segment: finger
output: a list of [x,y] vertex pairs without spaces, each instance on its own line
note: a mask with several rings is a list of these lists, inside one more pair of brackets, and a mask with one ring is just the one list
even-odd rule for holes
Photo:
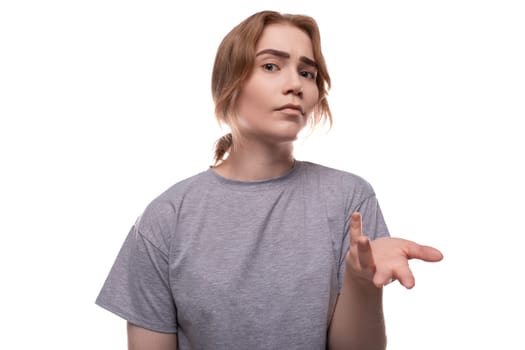
[[362,224],[361,217],[360,213],[356,212],[355,212],[351,214],[350,223],[350,245],[355,244],[359,241],[359,239],[362,235]]
[[391,283],[395,280],[397,279],[393,274],[392,272],[388,271],[377,271],[374,275],[372,283],[378,288],[384,287],[385,286]]
[[408,259],[417,259],[422,260],[428,262],[437,262],[443,260],[443,254],[437,249],[430,246],[420,245],[416,243],[412,242],[411,243],[408,248]]
[[409,289],[413,288],[415,285],[415,279],[413,274],[408,264],[397,267],[391,270],[387,270],[377,271],[373,278],[373,282],[376,287],[380,288],[385,286],[397,280],[400,284]]
[[357,242],[359,263],[362,269],[370,271],[375,274],[375,264],[370,243],[367,237],[361,236]]
[[400,284],[409,289],[413,288],[415,285],[415,278],[408,264],[407,262],[407,264],[399,268],[394,271],[394,277],[398,280]]

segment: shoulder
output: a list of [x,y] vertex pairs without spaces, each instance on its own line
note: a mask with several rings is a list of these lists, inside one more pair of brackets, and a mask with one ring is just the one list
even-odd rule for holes
[[363,177],[354,173],[348,171],[314,163],[303,161],[302,164],[305,173],[307,177],[315,178],[324,186],[328,188],[333,188],[340,191],[349,191],[355,194],[360,194],[364,196],[368,196],[375,195],[372,185]]
[[138,232],[154,243],[158,246],[166,246],[167,236],[174,231],[182,204],[188,196],[194,196],[194,192],[199,192],[206,191],[209,187],[211,182],[210,177],[207,171],[204,171],[195,175],[180,181],[171,186],[148,203],[143,211],[136,221],[135,226]]
[[161,201],[171,201],[175,200],[180,197],[188,194],[186,193],[193,191],[198,190],[203,187],[207,187],[213,182],[213,178],[210,174],[209,168],[197,174],[177,182],[162,193],[154,200]]

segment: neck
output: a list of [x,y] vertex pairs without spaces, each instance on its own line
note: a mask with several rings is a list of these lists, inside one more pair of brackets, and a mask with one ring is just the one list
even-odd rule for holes
[[280,144],[262,144],[244,139],[242,143],[237,142],[230,152],[227,159],[215,167],[215,171],[220,175],[226,178],[243,181],[252,181],[265,180],[283,175],[289,171],[294,166],[293,147],[292,141]]

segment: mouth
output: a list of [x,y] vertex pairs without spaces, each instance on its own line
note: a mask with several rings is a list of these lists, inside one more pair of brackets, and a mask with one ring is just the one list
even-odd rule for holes
[[276,110],[281,111],[294,113],[294,114],[298,112],[302,115],[304,115],[304,112],[301,106],[300,105],[290,104],[286,104],[276,109]]

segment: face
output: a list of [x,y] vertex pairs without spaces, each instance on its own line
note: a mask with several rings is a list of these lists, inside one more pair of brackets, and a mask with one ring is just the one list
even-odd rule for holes
[[293,26],[285,24],[271,24],[266,27],[256,47],[256,56],[252,73],[241,89],[237,104],[238,128],[242,136],[267,142],[288,142],[296,140],[299,133],[306,124],[309,117],[318,101],[319,92],[316,83],[317,68],[313,58],[312,44],[308,35],[301,30]]

